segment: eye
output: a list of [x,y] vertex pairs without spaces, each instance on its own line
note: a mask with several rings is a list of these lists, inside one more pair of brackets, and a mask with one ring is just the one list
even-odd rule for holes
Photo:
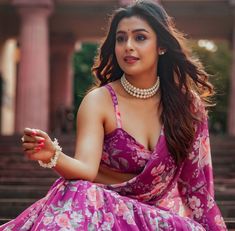
[[121,43],[125,41],[125,37],[124,36],[120,36],[120,35],[116,37],[116,41],[119,43]]
[[135,37],[136,41],[142,41],[146,40],[146,36],[142,35],[143,34],[140,34],[136,35],[136,39]]

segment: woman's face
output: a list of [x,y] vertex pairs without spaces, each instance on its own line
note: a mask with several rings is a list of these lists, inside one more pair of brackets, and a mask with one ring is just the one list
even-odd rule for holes
[[119,22],[116,33],[115,53],[118,63],[120,67],[127,75],[146,74],[156,74],[158,55],[157,38],[156,34],[146,21],[136,16],[133,16],[129,18],[124,18]]

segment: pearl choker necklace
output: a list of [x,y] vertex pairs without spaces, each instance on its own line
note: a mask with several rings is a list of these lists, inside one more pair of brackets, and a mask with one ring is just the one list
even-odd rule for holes
[[126,92],[133,96],[137,98],[144,99],[150,98],[150,97],[154,96],[157,92],[159,88],[160,84],[159,77],[157,77],[157,81],[156,82],[153,86],[153,87],[145,89],[138,88],[134,86],[126,79],[125,75],[123,75],[120,80],[121,80],[121,83]]

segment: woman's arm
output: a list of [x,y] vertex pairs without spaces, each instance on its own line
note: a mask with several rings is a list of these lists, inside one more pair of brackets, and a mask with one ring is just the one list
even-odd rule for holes
[[[98,88],[89,93],[84,97],[77,114],[77,133],[75,154],[74,158],[70,157],[63,153],[60,154],[56,165],[54,168],[61,176],[67,179],[82,179],[92,181],[94,180],[97,174],[100,162],[102,152],[104,133],[103,123],[104,117],[104,109],[102,106],[102,102],[104,102],[104,95],[101,88]],[[46,163],[52,158],[55,152],[55,149],[49,136],[44,132],[36,129],[36,134],[30,129],[25,129],[25,133],[24,137],[26,141],[23,145],[26,153],[31,160],[40,160]],[[38,148],[38,142],[42,137],[44,140],[44,144],[39,151]]]

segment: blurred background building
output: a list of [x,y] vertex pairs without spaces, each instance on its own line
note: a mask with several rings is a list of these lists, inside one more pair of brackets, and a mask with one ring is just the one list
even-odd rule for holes
[[[118,7],[131,2],[131,0],[10,0],[0,0],[0,129],[0,135],[11,135],[17,133],[21,133],[24,127],[36,127],[48,131],[56,131],[64,119],[73,118],[72,113],[74,107],[76,111],[76,97],[74,87],[77,78],[74,74],[76,63],[73,62],[74,54],[79,54],[84,44],[93,42],[98,43],[105,33],[108,20],[108,14]],[[229,81],[225,78],[224,82],[230,86],[221,95],[227,99],[228,107],[222,113],[220,118],[227,122],[221,125],[217,120],[214,127],[219,130],[222,126],[226,126],[226,131],[231,135],[235,135],[235,33],[235,0],[160,0],[162,4],[170,15],[175,19],[176,25],[180,30],[186,33],[188,37],[198,42],[199,47],[203,47],[212,52],[217,50],[214,41],[222,41],[227,43],[227,48],[234,56],[229,74]],[[221,60],[229,59],[221,54]]]

